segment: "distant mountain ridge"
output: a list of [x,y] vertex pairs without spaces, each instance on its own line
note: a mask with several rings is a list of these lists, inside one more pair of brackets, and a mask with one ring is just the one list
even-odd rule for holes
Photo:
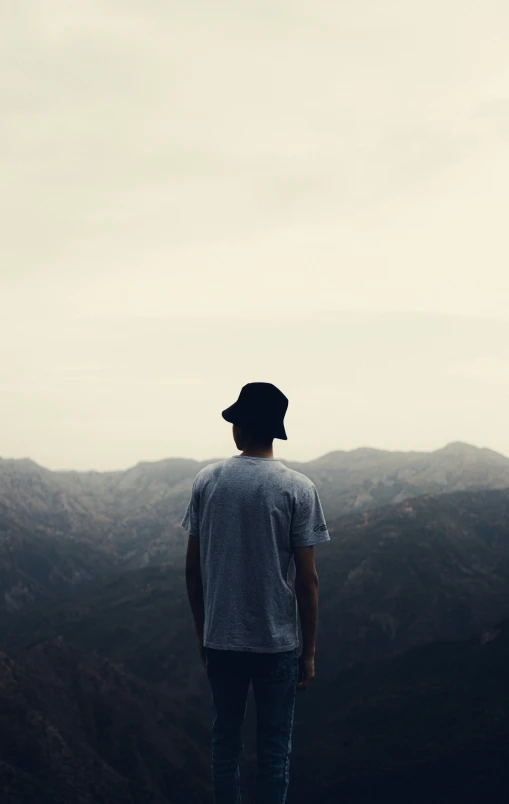
[[431,452],[396,452],[366,448],[360,448],[347,452],[335,451],[307,463],[294,466],[311,478],[319,491],[326,517],[334,518],[340,515],[360,510],[367,510],[425,494],[436,494],[467,490],[500,489],[509,487],[509,458],[488,448],[480,448],[460,442],[451,442],[442,448]]
[[[130,469],[111,472],[52,471],[25,459],[0,459],[0,608],[14,609],[29,604],[53,584],[74,584],[112,570],[136,568],[179,559],[185,554],[187,534],[180,525],[197,471],[211,462],[181,458],[139,463]],[[394,452],[363,447],[349,451],[335,451],[305,463],[281,460],[290,467],[305,474],[316,484],[328,523],[347,513],[368,510],[425,494],[438,494],[464,490],[500,489],[509,487],[509,459],[493,450],[454,442],[434,452]],[[39,557],[36,568],[32,559],[36,553]]]
[[345,457],[352,458],[356,456],[368,458],[379,458],[392,456],[401,459],[410,458],[424,458],[442,453],[459,457],[477,457],[481,454],[488,456],[503,463],[509,461],[508,457],[487,447],[479,447],[463,442],[458,441],[447,443],[445,446],[432,451],[420,451],[416,450],[400,451],[368,447],[358,447],[348,451],[340,450],[331,451],[307,462],[313,464],[317,463],[324,464],[332,459]]
[[[144,517],[151,519],[149,513],[164,514],[175,523],[183,514],[183,507],[188,500],[193,480],[200,469],[216,460],[196,461],[192,459],[170,458],[154,462],[140,462],[130,469],[104,472],[47,469],[28,459],[0,459],[0,503],[21,525],[32,526],[35,520],[40,528],[79,535],[90,534],[116,541],[110,527],[120,527],[122,539],[132,527],[143,525]],[[337,450],[307,462],[290,461],[279,458],[286,465],[304,473],[314,480],[327,505],[326,515],[331,518],[353,510],[379,505],[426,493],[438,493],[465,489],[509,487],[509,458],[488,448],[480,448],[460,442],[452,442],[441,449],[429,452],[400,452],[363,447],[347,451]]]

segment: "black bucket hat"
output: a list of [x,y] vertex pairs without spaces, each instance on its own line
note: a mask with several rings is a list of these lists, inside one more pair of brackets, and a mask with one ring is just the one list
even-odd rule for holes
[[283,421],[288,405],[288,399],[277,387],[270,383],[260,382],[253,382],[243,386],[236,402],[222,412],[222,417],[227,421],[240,427],[259,426],[270,431],[273,437],[283,440],[288,440]]

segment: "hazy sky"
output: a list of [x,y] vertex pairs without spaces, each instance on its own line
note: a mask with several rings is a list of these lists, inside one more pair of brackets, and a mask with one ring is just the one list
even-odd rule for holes
[[248,381],[271,381],[288,396],[287,441],[274,440],[275,457],[306,460],[333,450],[360,447],[431,450],[457,439],[509,453],[509,7],[507,0],[331,0],[201,0],[78,0],[6,0],[1,6],[0,45],[1,140],[0,293],[0,457],[29,457],[51,469],[117,469],[172,456],[212,459],[237,453],[229,425],[220,416]]

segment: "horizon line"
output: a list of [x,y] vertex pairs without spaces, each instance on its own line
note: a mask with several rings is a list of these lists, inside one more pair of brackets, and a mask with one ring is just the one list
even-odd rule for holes
[[[489,451],[509,460],[509,456],[503,453],[486,446],[480,447],[467,442],[457,440],[448,442],[444,446],[429,450],[393,450],[367,446],[361,446],[346,450],[341,449],[331,450],[316,457],[306,460],[282,458],[274,458],[286,463],[309,464],[334,454],[350,454],[361,451],[368,451],[374,453],[405,454],[418,454],[423,455],[436,453],[451,447],[461,446],[480,451]],[[206,464],[221,460],[226,460],[229,456],[225,456],[200,460],[195,458],[183,456],[172,456],[154,460],[140,461],[124,468],[116,469],[77,469],[69,468],[51,469],[26,456],[17,458],[0,456],[0,461],[27,461],[49,472],[86,473],[96,473],[101,474],[126,472],[144,464],[148,465],[161,463],[174,460],[187,461],[192,461],[198,464]]]

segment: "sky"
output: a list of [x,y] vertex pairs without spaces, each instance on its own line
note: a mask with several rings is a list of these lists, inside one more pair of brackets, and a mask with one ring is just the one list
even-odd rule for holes
[[355,0],[214,0],[143,0],[5,0],[0,11],[0,304],[0,457],[29,457],[49,469],[114,470],[171,457],[207,460],[237,454],[230,425],[220,416],[249,381],[273,382],[288,398],[287,441],[274,440],[274,457],[306,461],[337,449],[435,450],[454,440],[509,453],[509,237],[509,6],[506,0]]

